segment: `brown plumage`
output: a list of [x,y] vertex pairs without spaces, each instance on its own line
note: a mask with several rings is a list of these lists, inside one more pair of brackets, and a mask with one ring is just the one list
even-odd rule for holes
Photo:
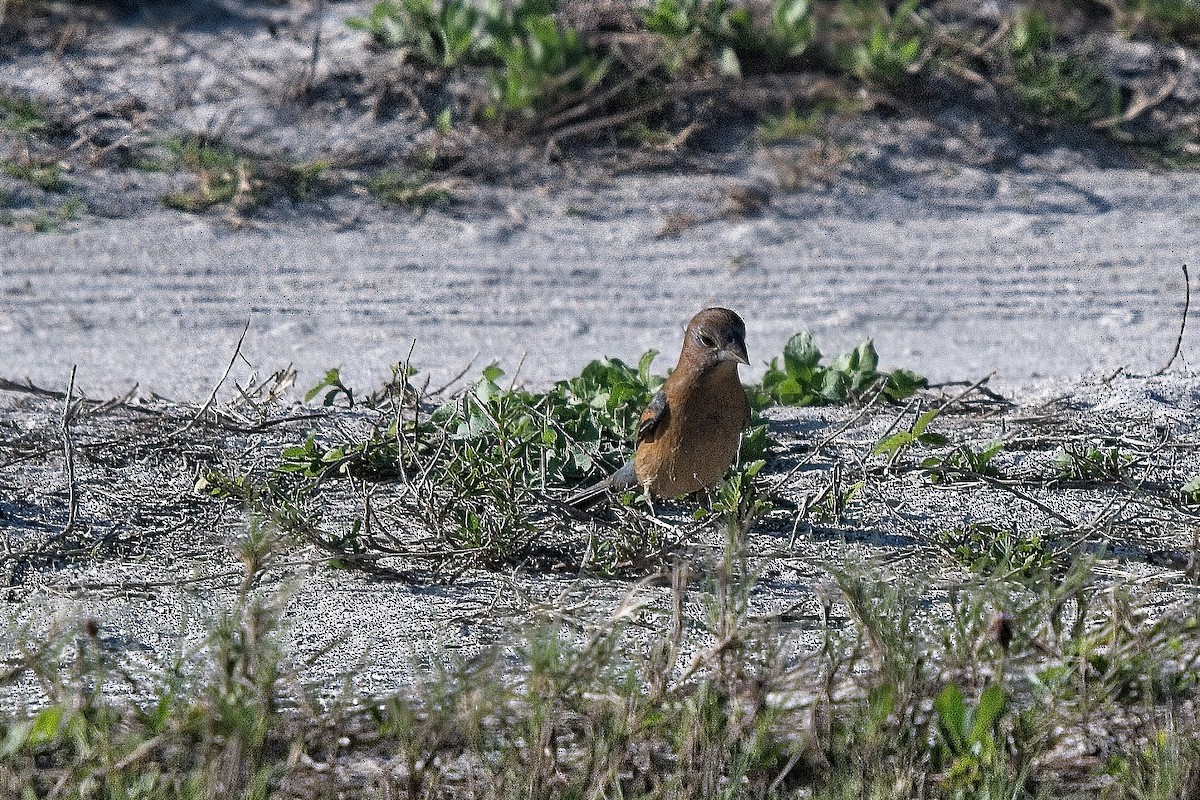
[[738,364],[748,364],[744,322],[735,312],[722,308],[707,308],[693,317],[686,329],[681,353],[676,367],[641,416],[634,459],[600,483],[568,499],[568,504],[581,508],[589,506],[608,491],[640,488],[651,496],[674,497],[712,488],[717,484],[737,456],[741,435],[749,420],[749,404],[738,374]]

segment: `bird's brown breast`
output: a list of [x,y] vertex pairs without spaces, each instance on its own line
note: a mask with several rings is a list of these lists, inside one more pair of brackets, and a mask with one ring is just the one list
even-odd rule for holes
[[736,457],[742,432],[747,422],[749,406],[734,365],[680,381],[668,387],[668,405],[670,417],[662,433],[652,441],[644,442],[637,450],[635,462],[638,481],[654,495],[672,497],[711,488],[719,481]]

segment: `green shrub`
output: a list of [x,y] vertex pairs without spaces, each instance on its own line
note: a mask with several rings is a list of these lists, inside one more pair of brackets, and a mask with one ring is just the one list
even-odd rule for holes
[[1018,100],[1025,110],[1039,117],[1074,122],[1085,122],[1119,112],[1120,97],[1117,87],[1103,80],[1098,70],[1071,56],[1056,52],[1058,34],[1043,13],[1025,8],[1018,16],[1009,40],[1010,50]]

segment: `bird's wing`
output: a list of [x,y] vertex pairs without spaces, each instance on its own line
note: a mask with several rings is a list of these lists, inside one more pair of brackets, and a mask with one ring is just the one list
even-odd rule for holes
[[644,441],[653,441],[656,435],[656,431],[664,425],[669,413],[667,397],[663,389],[659,389],[647,407],[642,413],[637,431],[636,441],[639,445]]

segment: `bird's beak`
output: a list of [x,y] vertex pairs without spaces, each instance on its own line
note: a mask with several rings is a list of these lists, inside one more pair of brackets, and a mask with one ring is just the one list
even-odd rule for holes
[[728,343],[720,349],[718,356],[720,361],[733,360],[742,364],[749,365],[748,355],[744,344],[739,341],[734,341]]

